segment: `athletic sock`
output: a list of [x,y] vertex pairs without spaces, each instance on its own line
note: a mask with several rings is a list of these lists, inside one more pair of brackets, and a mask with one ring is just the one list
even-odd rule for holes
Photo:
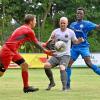
[[26,71],[22,71],[22,76],[24,87],[28,87],[29,86],[28,83],[28,72]]
[[50,82],[50,84],[54,83],[54,80],[52,72],[50,68],[46,68],[44,69],[47,76]]
[[60,70],[60,74],[62,85],[63,85],[63,89],[66,89],[66,80],[67,82],[66,77],[66,71],[64,70]]
[[100,68],[93,64],[91,68],[96,74],[100,75]]
[[65,85],[69,86],[70,84],[71,71],[71,69],[72,68],[68,67],[66,69],[67,80],[67,84]]

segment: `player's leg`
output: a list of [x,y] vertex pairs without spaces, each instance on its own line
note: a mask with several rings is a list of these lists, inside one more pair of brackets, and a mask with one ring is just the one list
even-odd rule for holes
[[0,64],[0,77],[4,75],[5,69],[3,64],[1,62]]
[[71,67],[74,62],[78,57],[80,53],[79,52],[77,48],[72,48],[71,51],[71,57],[68,65],[66,69],[67,79],[67,85],[66,83],[67,89],[70,89],[70,84],[72,71]]
[[[25,93],[28,92],[33,92],[39,90],[39,89],[31,86],[30,87],[28,82],[29,82],[28,78],[29,80],[28,71],[28,64],[26,62],[22,62],[24,63],[18,64],[21,66],[22,70],[22,77],[24,86],[23,90]],[[21,61],[21,60],[20,59],[20,61]]]
[[[4,75],[4,73],[6,70],[2,61],[2,57],[0,57],[0,77]],[[1,56],[1,55],[0,54],[0,56]]]
[[52,57],[48,60],[49,61],[45,63],[44,66],[45,73],[48,78],[50,82],[46,90],[50,90],[51,88],[55,86],[55,84],[52,71],[51,72],[51,67],[54,66],[56,66],[56,63],[54,62],[58,62],[56,58],[55,57]]
[[68,66],[69,67],[66,67],[67,80],[66,87],[67,85],[67,89],[71,89],[70,88],[71,77],[72,71],[71,67],[74,62],[74,60],[70,58],[70,60]]
[[60,76],[62,84],[62,90],[65,91],[66,90],[66,86],[67,80],[66,81],[67,75],[66,76],[65,66],[64,65],[60,65]]
[[81,54],[84,60],[88,67],[92,69],[96,74],[100,75],[100,68],[93,64],[92,63],[90,58],[90,54],[89,47],[84,47],[86,48],[82,48],[81,51],[82,51]]
[[31,86],[30,87],[28,82],[29,82],[28,78],[29,80],[28,71],[28,65],[22,57],[17,53],[16,52],[12,60],[14,62],[20,66],[21,66],[22,72],[23,86],[23,90],[25,93],[29,92],[33,92],[39,90],[39,89]]
[[100,68],[96,65],[92,64],[90,57],[84,57],[84,60],[88,67],[92,69],[96,74],[100,75]]
[[0,77],[4,75],[4,73],[8,67],[8,65],[9,65],[12,58],[12,52],[5,46],[3,46],[0,52]]
[[60,61],[60,76],[62,84],[62,89],[64,92],[67,88],[66,87],[67,80],[65,79],[67,79],[66,70],[65,71],[66,67],[66,65],[67,67],[70,59],[70,56],[65,55],[67,56],[62,56],[60,59],[59,57]]

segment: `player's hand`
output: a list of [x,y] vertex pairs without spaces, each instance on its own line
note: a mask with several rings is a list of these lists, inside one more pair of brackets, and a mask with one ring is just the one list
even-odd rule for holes
[[54,53],[55,51],[54,50],[50,50],[44,49],[44,53],[50,56],[54,56],[55,54]]
[[54,42],[51,41],[53,40],[50,40],[44,43],[41,42],[42,46],[42,47],[46,48],[50,50],[53,50],[54,48]]
[[47,45],[47,43],[42,43],[42,47],[46,47]]
[[42,42],[41,43],[42,47],[46,47],[48,45],[49,41],[45,42],[46,43]]
[[77,39],[81,42],[79,43],[84,42],[84,40],[81,36],[81,38],[79,38]]

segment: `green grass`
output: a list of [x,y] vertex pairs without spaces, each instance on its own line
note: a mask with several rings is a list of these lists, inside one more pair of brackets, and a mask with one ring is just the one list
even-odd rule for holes
[[49,81],[48,80],[45,74],[43,69],[30,69],[29,71],[30,79],[30,84],[36,86],[34,87],[39,87],[40,90],[38,92],[30,93],[23,93],[22,88],[23,90],[22,85],[21,73],[20,69],[10,69],[6,72],[4,76],[0,78],[0,100],[100,100],[100,76],[97,75],[90,70],[91,69],[85,68],[75,68],[74,67],[72,76],[71,87],[72,89],[70,91],[66,92],[61,91],[61,84],[60,80],[59,69],[52,69],[53,71],[56,84],[56,86],[50,91],[46,91],[45,89],[47,86]]

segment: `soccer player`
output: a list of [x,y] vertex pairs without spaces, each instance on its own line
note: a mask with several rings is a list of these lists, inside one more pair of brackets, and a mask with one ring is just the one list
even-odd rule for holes
[[75,35],[74,31],[70,30],[72,29],[67,28],[68,23],[68,19],[65,17],[61,17],[59,22],[60,28],[55,29],[52,33],[48,41],[52,40],[53,41],[56,43],[58,41],[64,41],[66,45],[66,50],[64,52],[56,53],[55,51],[55,55],[50,58],[44,65],[44,69],[47,76],[50,82],[50,83],[47,88],[46,90],[50,90],[51,88],[55,86],[55,84],[53,76],[51,69],[51,67],[55,67],[55,66],[59,65],[60,70],[60,74],[62,85],[62,90],[65,91],[66,89],[66,72],[65,70],[66,64],[67,66],[70,59],[70,51],[71,41],[76,44],[80,43],[80,42],[84,41],[83,38],[81,38],[77,39]]
[[83,38],[85,41],[79,44],[74,44],[72,45],[71,54],[71,58],[69,62],[68,66],[66,70],[67,76],[68,77],[67,80],[68,80],[67,83],[67,88],[70,89],[70,83],[71,71],[71,67],[74,62],[79,56],[80,55],[81,55],[85,62],[87,66],[93,70],[96,74],[100,75],[100,67],[99,69],[96,65],[92,64],[90,57],[89,44],[87,40],[87,36],[88,32],[90,32],[92,30],[96,29],[100,29],[100,25],[98,25],[90,21],[83,20],[85,13],[85,12],[84,8],[80,7],[79,7],[76,12],[76,20],[78,21],[71,23],[70,27],[73,31],[74,30],[75,33],[77,38],[82,37],[83,37]]
[[36,23],[36,17],[34,15],[28,14],[25,17],[24,22],[25,20],[25,24],[16,29],[8,39],[5,43],[0,51],[0,76],[3,76],[4,73],[7,69],[10,63],[10,61],[12,61],[19,65],[20,67],[21,65],[22,71],[23,86],[24,84],[23,89],[23,90],[25,93],[28,92],[33,92],[38,90],[40,89],[30,86],[29,87],[28,78],[28,65],[23,57],[18,53],[18,49],[19,49],[21,45],[27,41],[31,41],[33,42],[41,48],[39,49],[42,49],[46,54],[51,55],[52,53],[51,51],[47,50],[43,47],[40,44],[40,43],[35,36],[35,32],[31,29],[35,27]]

